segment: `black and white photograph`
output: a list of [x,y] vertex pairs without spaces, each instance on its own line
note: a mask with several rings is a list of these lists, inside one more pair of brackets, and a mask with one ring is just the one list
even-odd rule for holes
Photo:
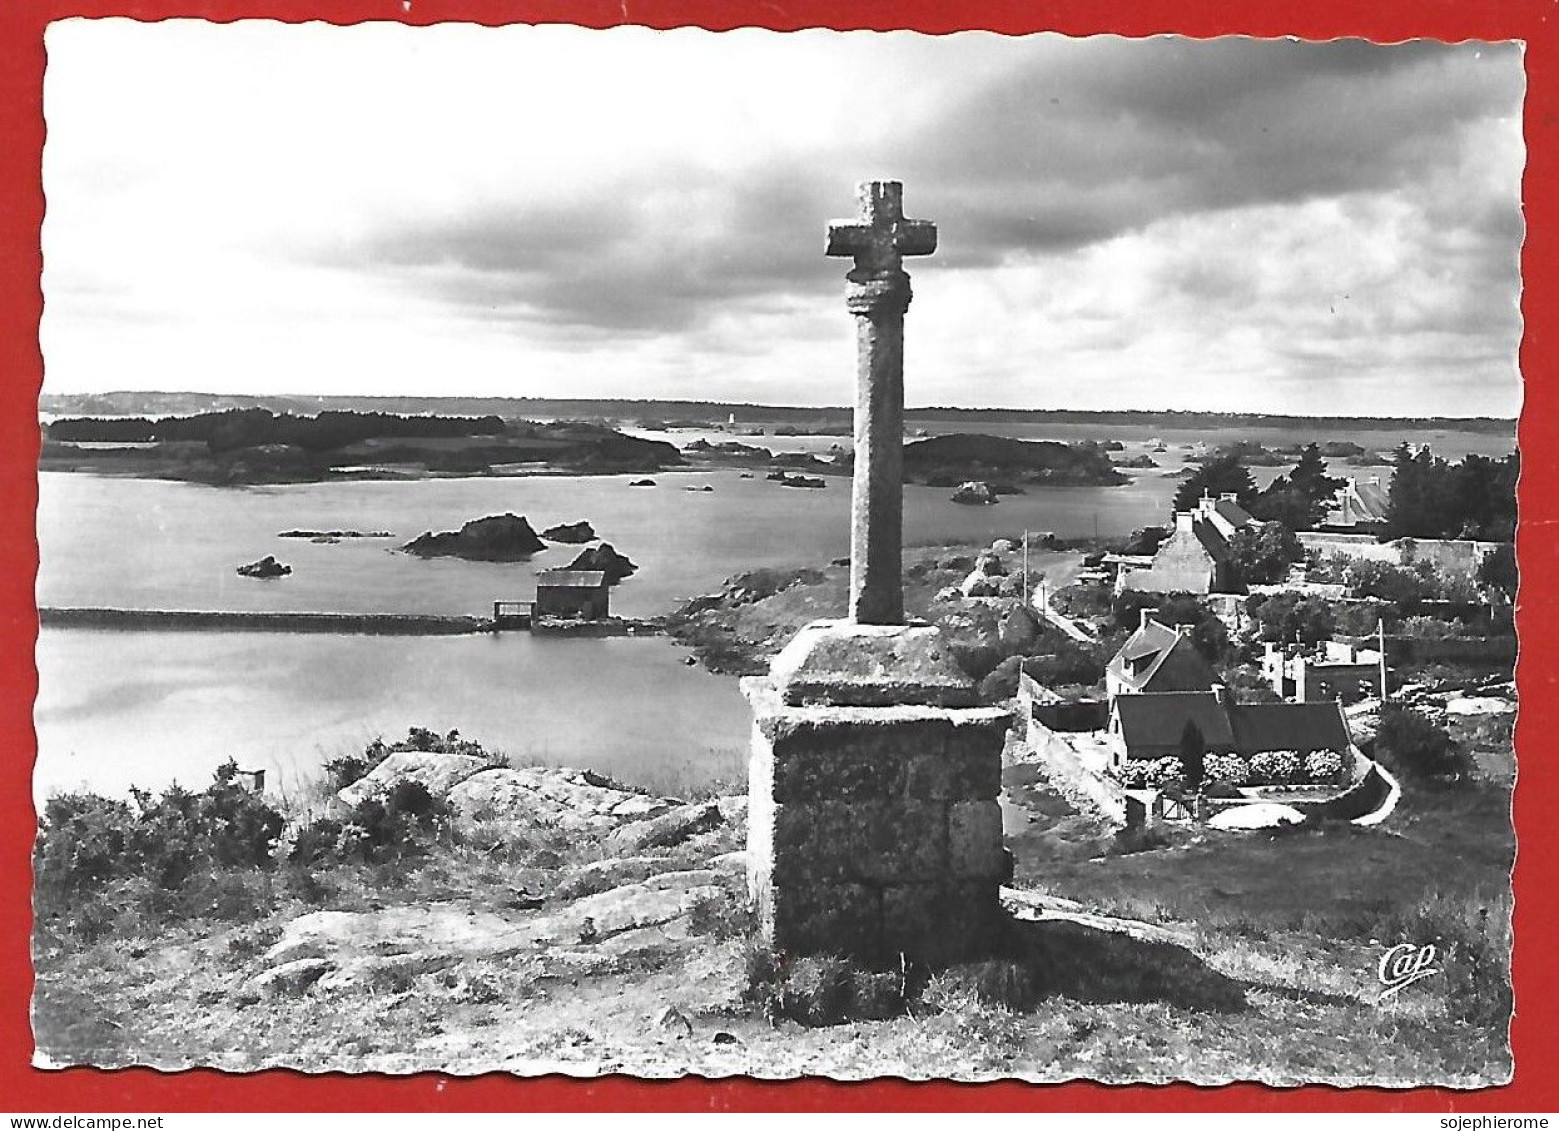
[[1521,43],[792,31],[65,18],[45,34],[36,736],[32,1027],[35,1065],[401,1074],[1062,1081],[1489,1088],[1511,1081],[1512,821],[1524,68]]

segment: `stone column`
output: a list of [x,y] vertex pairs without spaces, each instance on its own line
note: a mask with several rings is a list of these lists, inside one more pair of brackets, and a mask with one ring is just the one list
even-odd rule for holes
[[858,623],[902,624],[904,620],[902,593],[903,371],[904,316],[911,298],[910,277],[901,270],[874,274],[858,270],[848,273],[847,307],[856,317],[857,345],[857,390],[854,417],[854,457],[852,488],[850,619]]

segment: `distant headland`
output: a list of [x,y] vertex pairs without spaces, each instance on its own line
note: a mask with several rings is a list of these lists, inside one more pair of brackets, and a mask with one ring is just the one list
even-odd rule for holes
[[[316,414],[326,411],[378,412],[404,414],[494,415],[509,418],[657,421],[683,426],[729,422],[792,425],[809,432],[844,435],[852,414],[848,406],[816,407],[690,400],[487,397],[249,395],[150,391],[115,391],[97,394],[42,394],[39,411],[50,416],[83,415],[180,415],[254,407],[275,413]],[[1091,424],[1178,429],[1241,427],[1272,428],[1324,428],[1329,430],[1408,429],[1440,429],[1514,435],[1515,419],[1494,417],[1422,417],[1318,416],[1249,412],[984,408],[922,406],[905,409],[907,423],[949,422],[980,426],[1015,424]]]

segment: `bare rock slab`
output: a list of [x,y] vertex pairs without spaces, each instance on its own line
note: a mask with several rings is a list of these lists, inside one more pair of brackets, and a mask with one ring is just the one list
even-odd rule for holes
[[683,805],[659,816],[623,825],[608,836],[605,847],[619,856],[640,853],[648,849],[675,845],[698,833],[713,828],[721,823],[722,817],[718,801],[712,801]]
[[339,792],[338,797],[346,804],[355,806],[365,800],[386,795],[400,782],[413,781],[423,785],[432,796],[445,796],[460,782],[489,767],[488,761],[471,755],[437,752],[408,750],[393,752],[365,776]]

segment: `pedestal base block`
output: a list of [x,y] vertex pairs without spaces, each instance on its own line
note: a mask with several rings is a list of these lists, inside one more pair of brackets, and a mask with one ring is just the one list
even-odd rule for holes
[[[998,890],[1006,872],[998,798],[1007,711],[972,705],[973,690],[957,668],[941,665],[946,653],[937,630],[922,626],[857,631],[812,625],[776,661],[773,676],[742,681],[755,717],[749,780],[749,884],[766,942],[790,954],[837,953],[871,964],[893,963],[899,955],[936,965],[989,955],[998,941],[1001,918]],[[842,640],[871,642],[853,661]],[[910,702],[891,702],[890,688],[910,689]]]

